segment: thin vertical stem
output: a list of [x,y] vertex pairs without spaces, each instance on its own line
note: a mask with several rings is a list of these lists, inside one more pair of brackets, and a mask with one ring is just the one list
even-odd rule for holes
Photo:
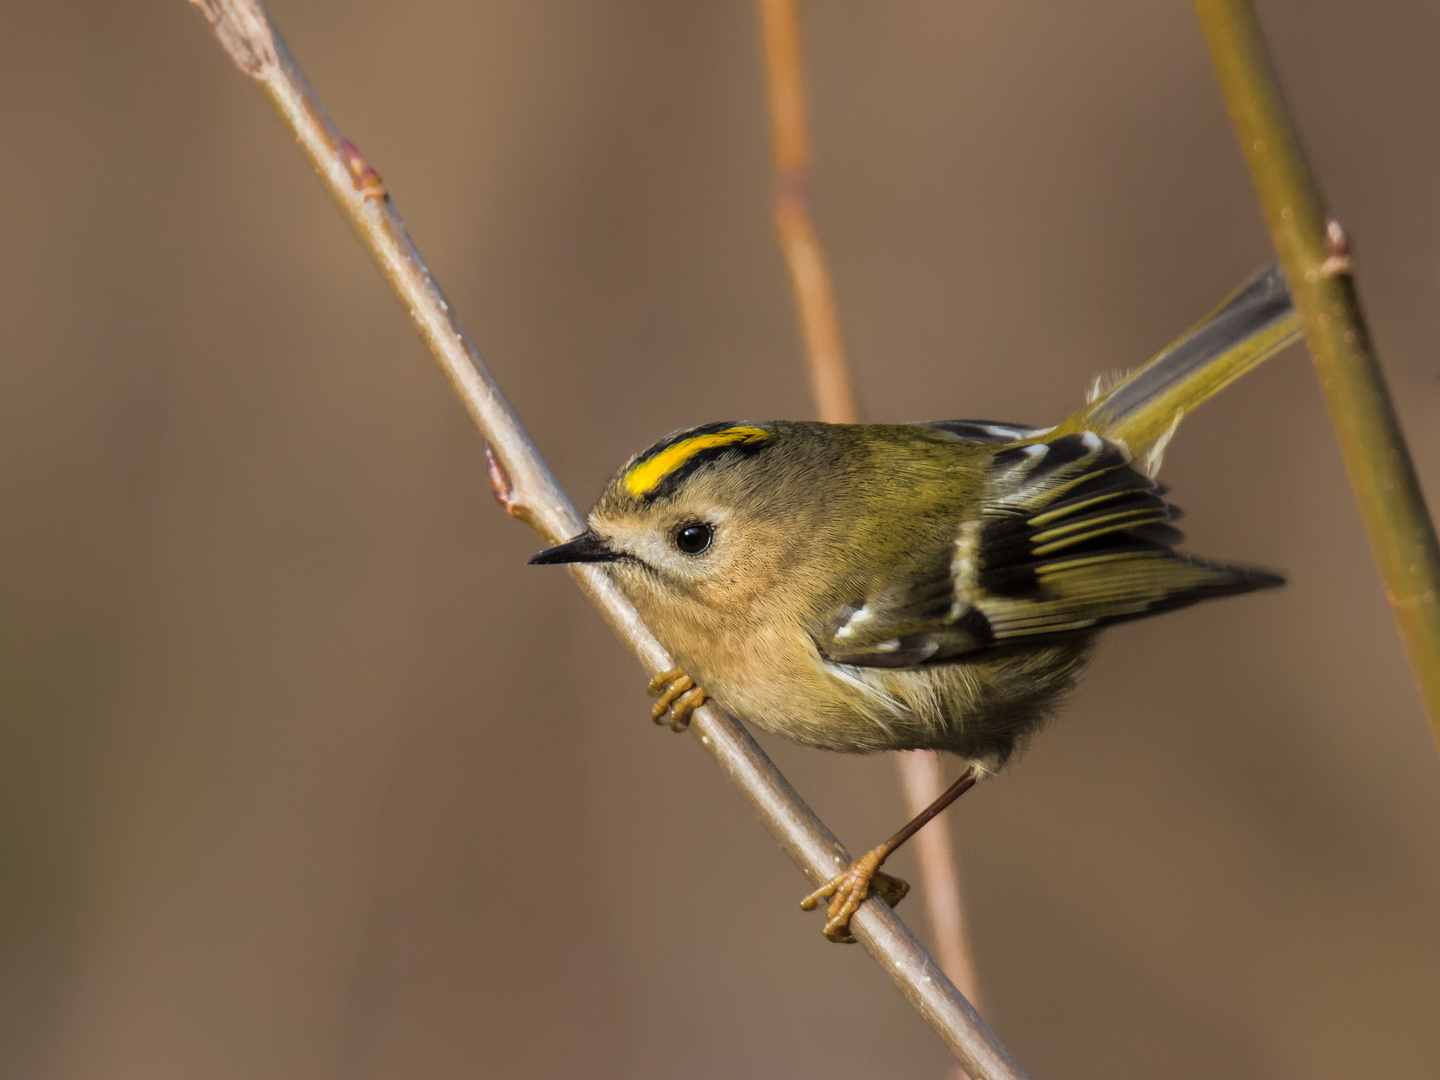
[[[774,222],[789,272],[803,338],[811,384],[820,419],[832,423],[857,423],[859,418],[851,374],[845,357],[829,270],[810,215],[811,180],[800,34],[795,0],[758,0],[765,55],[775,173]],[[944,969],[973,1005],[977,982],[963,910],[958,868],[948,818],[936,818],[917,836],[914,844],[937,953]],[[912,816],[930,804],[942,791],[940,760],[933,750],[899,754],[896,758],[906,802]]]
[[1255,9],[1250,0],[1195,0],[1195,6],[1235,129],[1298,312],[1364,525],[1437,743],[1440,748],[1440,547],[1357,296],[1347,239],[1338,222],[1327,218],[1323,197],[1283,97]]
[[794,0],[758,0],[764,43],[775,168],[773,219],[788,269],[800,324],[813,394],[821,420],[834,423],[857,423],[858,409],[841,339],[830,274],[811,219],[809,154],[798,21]]

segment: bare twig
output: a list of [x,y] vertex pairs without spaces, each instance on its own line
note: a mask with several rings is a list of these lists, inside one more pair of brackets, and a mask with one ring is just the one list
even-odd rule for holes
[[[820,419],[832,423],[856,423],[859,419],[852,379],[844,353],[828,267],[811,219],[809,199],[811,181],[801,52],[796,0],[757,0],[764,45],[775,170],[774,222],[790,276],[813,391]],[[971,1003],[976,1004],[976,975],[963,911],[957,864],[948,817],[934,819],[916,838],[914,846],[937,953],[945,970]],[[933,750],[895,755],[908,809],[913,816],[929,805],[943,790],[939,757]]]
[[[259,0],[193,0],[241,71],[253,78],[292,132],[324,184],[401,301],[465,407],[490,444],[492,485],[505,508],[553,543],[579,533],[583,524],[508,402],[414,246],[378,175],[339,133]],[[888,906],[873,901],[864,905],[851,924],[857,937],[972,1075],[983,1080],[1022,1080],[1026,1075]],[[741,791],[792,859],[815,885],[827,880],[849,863],[849,853],[806,805],[738,722],[711,704],[697,711],[689,729]],[[669,669],[673,663],[605,573],[591,566],[575,565],[570,570],[585,593],[651,674]]]
[[829,272],[811,221],[809,160],[798,24],[794,0],[758,0],[764,43],[774,156],[776,169],[773,217],[790,276],[801,327],[813,394],[822,420],[834,423],[854,423],[859,421],[852,382],[845,360]]
[[1347,238],[1337,221],[1327,219],[1324,201],[1284,100],[1251,0],[1194,0],[1221,87],[1299,314],[1357,502],[1438,747],[1440,743],[1440,547],[1356,293]]

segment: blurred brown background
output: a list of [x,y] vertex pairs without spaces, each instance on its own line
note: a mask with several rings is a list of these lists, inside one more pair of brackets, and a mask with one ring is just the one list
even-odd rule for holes
[[[947,1055],[862,952],[823,943],[799,876],[694,743],[651,726],[640,671],[561,573],[522,566],[538,541],[490,504],[479,438],[285,133],[182,1],[7,4],[1,51],[0,274],[0,1076],[51,1078],[940,1076]],[[1166,465],[1196,551],[1285,569],[1290,588],[1110,631],[1091,676],[1051,732],[954,812],[988,1017],[1025,1066],[1042,1078],[1429,1078],[1440,1074],[1440,771],[1365,545],[1307,359],[1292,350],[1189,421]],[[342,127],[376,163],[431,263],[562,479],[583,505],[622,458],[671,429],[713,419],[810,415],[786,281],[768,225],[769,160],[754,13],[748,3],[276,0],[272,10]],[[1186,2],[827,2],[805,12],[820,216],[867,411],[882,420],[977,416],[1047,423],[1073,408],[1093,373],[1142,361],[1268,256],[1266,239]],[[1425,483],[1440,495],[1440,14],[1422,0],[1274,0],[1263,5],[1283,73],[1331,199],[1357,239],[1363,295]],[[766,742],[819,813],[857,850],[890,833],[902,814],[893,766]]]

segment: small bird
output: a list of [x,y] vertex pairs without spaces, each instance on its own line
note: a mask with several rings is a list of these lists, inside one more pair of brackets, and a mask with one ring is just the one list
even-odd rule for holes
[[591,511],[585,533],[533,557],[531,563],[601,562],[680,666],[651,682],[657,723],[668,713],[677,732],[708,696],[755,726],[818,748],[844,752],[926,749],[952,752],[967,763],[959,779],[924,812],[801,903],[808,911],[829,897],[825,937],[853,942],[848,921],[872,888],[893,907],[909,886],[879,870],[886,857],[978,780],[997,771],[1044,721],[1084,668],[1100,628],[1212,599],[1280,585],[1275,573],[1201,559],[1178,551],[1177,512],[1154,479],[1166,445],[1184,413],[1297,338],[1300,329],[1281,275],[1273,266],[1257,273],[1184,337],[1051,429],[984,421],[849,425],[786,421],[724,421],[671,434],[625,464]]

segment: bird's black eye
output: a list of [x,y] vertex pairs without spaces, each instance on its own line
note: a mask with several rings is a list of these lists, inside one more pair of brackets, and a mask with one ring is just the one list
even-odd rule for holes
[[697,555],[707,550],[713,540],[713,529],[710,525],[702,523],[695,523],[683,527],[675,536],[675,544],[680,552],[690,555]]

